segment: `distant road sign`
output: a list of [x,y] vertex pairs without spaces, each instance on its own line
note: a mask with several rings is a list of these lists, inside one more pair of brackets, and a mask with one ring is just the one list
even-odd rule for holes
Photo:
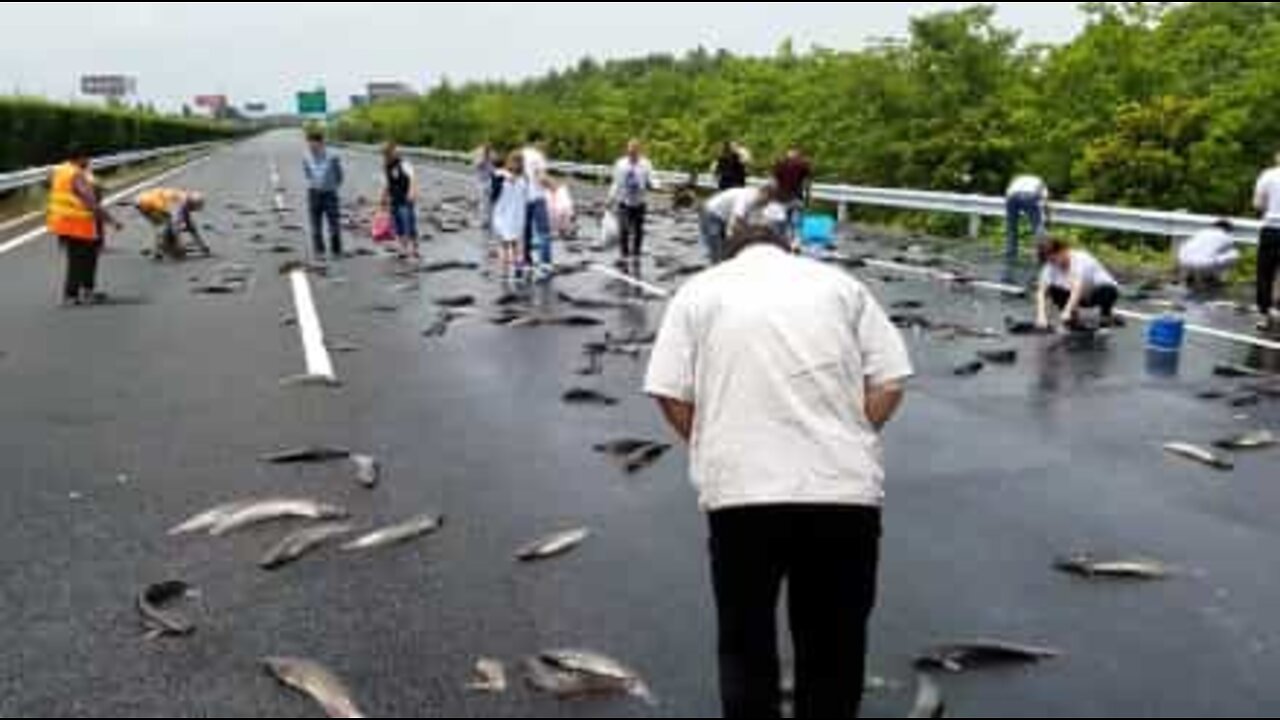
[[299,92],[297,96],[298,114],[305,116],[327,116],[328,112],[328,103],[327,92],[321,88],[321,90]]
[[369,103],[374,104],[384,102],[411,99],[418,97],[418,93],[408,84],[400,82],[372,82],[367,85],[367,96]]
[[249,113],[260,114],[264,114],[269,110],[267,103],[263,102],[249,102],[244,105],[244,110]]
[[134,77],[122,75],[83,75],[80,84],[82,94],[93,97],[102,97],[118,99],[136,94],[137,81]]
[[214,95],[198,95],[194,100],[195,106],[216,113],[224,110],[230,105],[227,95]]

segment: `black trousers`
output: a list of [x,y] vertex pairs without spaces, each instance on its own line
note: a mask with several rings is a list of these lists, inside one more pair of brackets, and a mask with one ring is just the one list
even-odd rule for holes
[[1277,280],[1277,274],[1280,270],[1280,227],[1268,227],[1263,230],[1260,245],[1258,267],[1258,278],[1257,299],[1259,308],[1264,315],[1268,313],[1275,307],[1275,288]]
[[324,226],[327,221],[330,240],[329,252],[336,256],[341,255],[343,250],[340,204],[338,194],[334,192],[313,191],[309,191],[308,202],[311,230],[314,249],[318,255],[324,255],[326,251],[324,239]]
[[710,516],[710,549],[719,620],[719,648],[723,713],[726,718],[781,718],[782,695],[777,620],[783,584],[788,588],[789,619],[796,659],[795,718],[857,718],[865,686],[868,624],[876,599],[882,517],[879,509],[831,506],[772,506],[719,511]]
[[100,241],[88,242],[70,238],[59,238],[66,253],[66,276],[63,295],[66,300],[75,300],[86,294],[92,294],[96,289],[96,277],[102,245]]
[[[1112,316],[1115,308],[1119,301],[1119,289],[1114,286],[1104,286],[1093,289],[1082,301],[1081,308],[1099,308],[1103,317],[1108,318]],[[1071,291],[1055,287],[1050,289],[1050,297],[1053,303],[1060,309],[1065,309],[1071,299]]]
[[621,249],[623,258],[638,258],[642,256],[645,234],[645,228],[647,216],[647,205],[631,206],[623,205],[620,210]]

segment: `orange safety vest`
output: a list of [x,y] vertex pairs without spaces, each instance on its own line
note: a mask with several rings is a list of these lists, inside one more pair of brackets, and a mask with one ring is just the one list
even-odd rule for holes
[[76,180],[85,174],[84,170],[72,163],[65,163],[54,168],[48,200],[47,215],[47,231],[57,237],[86,242],[96,242],[98,238],[97,218],[93,210],[85,205],[75,191]]
[[136,202],[138,208],[147,213],[168,213],[174,206],[186,201],[187,194],[180,190],[164,188],[156,188],[143,193],[138,198]]

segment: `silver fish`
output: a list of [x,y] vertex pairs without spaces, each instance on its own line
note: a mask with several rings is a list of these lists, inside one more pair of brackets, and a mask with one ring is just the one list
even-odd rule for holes
[[533,562],[553,558],[568,553],[590,538],[592,532],[584,527],[554,534],[533,542],[520,549],[517,553],[516,558],[523,562]]
[[564,403],[574,405],[592,404],[606,406],[615,406],[619,404],[619,400],[594,390],[575,388],[564,393],[562,399]]
[[328,375],[300,374],[281,379],[279,384],[283,388],[296,388],[319,387],[334,388],[341,387],[342,383],[333,377]]
[[1077,554],[1058,560],[1054,567],[1061,572],[1091,579],[1165,580],[1173,573],[1161,563],[1145,559],[1099,560],[1087,554]]
[[501,661],[485,658],[478,660],[473,671],[473,679],[467,684],[466,689],[471,692],[491,694],[501,694],[507,691],[509,684],[505,666]]
[[1220,471],[1234,471],[1235,465],[1232,460],[1206,449],[1187,443],[1176,442],[1166,444],[1164,448],[1166,452],[1179,457],[1197,462]]
[[265,455],[261,457],[262,462],[270,464],[301,464],[333,462],[352,458],[352,452],[343,448],[315,446],[290,449]]
[[345,552],[356,552],[373,550],[404,543],[438,532],[444,526],[444,519],[441,515],[424,514],[399,524],[375,531],[346,544],[341,548]]
[[913,708],[907,718],[941,718],[946,716],[946,710],[944,699],[940,688],[936,682],[931,676],[923,674],[918,677],[918,687],[917,694]]
[[1215,443],[1215,447],[1221,450],[1257,450],[1271,448],[1280,443],[1275,434],[1269,431],[1263,430],[1248,433],[1236,437],[1223,439]]
[[268,674],[284,686],[308,696],[320,705],[328,718],[362,718],[366,717],[357,707],[344,683],[330,671],[317,663],[307,660],[288,658],[270,658],[263,660],[263,665]]
[[242,529],[269,522],[291,519],[320,521],[344,519],[350,516],[345,509],[304,499],[274,499],[249,504],[224,517],[210,529],[210,534],[215,537],[220,537]]
[[915,664],[918,670],[940,670],[956,674],[992,666],[1001,666],[1025,664],[1033,664],[1061,657],[1061,652],[1048,648],[1016,644],[999,641],[984,641],[941,646],[918,658]]
[[375,488],[381,480],[381,466],[378,460],[372,456],[357,454],[353,454],[349,457],[356,469],[357,482],[364,487],[371,489]]
[[243,501],[239,501],[218,506],[195,516],[169,530],[168,534],[172,537],[209,531],[220,523],[227,517],[241,510],[251,503]]
[[654,464],[663,457],[671,450],[671,446],[664,444],[656,444],[637,451],[628,458],[624,465],[625,473],[633,475],[638,473]]
[[338,523],[328,523],[302,529],[289,535],[267,553],[260,562],[260,568],[271,571],[279,569],[301,558],[310,552],[342,536],[350,534],[355,529],[350,524]]
[[602,687],[616,686],[617,691],[653,704],[653,695],[638,673],[614,659],[596,652],[581,650],[553,650],[541,653],[537,659],[556,673],[583,678]]
[[154,639],[165,637],[185,637],[194,634],[196,630],[195,625],[182,616],[164,609],[168,605],[190,597],[195,593],[187,583],[177,581],[154,584],[144,589],[137,599],[137,609],[148,632],[148,637]]

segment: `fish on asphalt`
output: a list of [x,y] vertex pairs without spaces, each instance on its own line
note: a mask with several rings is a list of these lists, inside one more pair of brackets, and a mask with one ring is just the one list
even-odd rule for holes
[[342,382],[330,375],[314,374],[299,374],[280,379],[279,385],[283,388],[337,388],[342,387]]
[[459,295],[457,296],[450,296],[437,298],[433,301],[437,306],[445,308],[460,308],[471,307],[476,304],[476,298],[471,295]]
[[590,538],[592,532],[586,528],[578,528],[553,534],[534,541],[519,549],[516,554],[516,558],[522,562],[529,563],[558,557],[569,553]]
[[284,520],[308,520],[312,521],[341,520],[348,518],[350,514],[346,509],[305,499],[273,499],[248,504],[222,518],[210,528],[209,533],[215,537],[221,537],[240,530],[266,523]]
[[1165,445],[1164,450],[1169,454],[1199,463],[1220,471],[1230,471],[1235,469],[1235,463],[1230,459],[1212,451],[1189,443],[1173,442]]
[[304,446],[306,447],[293,448],[263,455],[261,461],[268,464],[313,464],[335,462],[352,458],[353,453],[349,450],[344,448],[327,446]]
[[926,306],[925,302],[918,300],[909,299],[894,302],[889,306],[893,309],[898,310],[909,310],[914,311],[923,310]]
[[341,537],[353,533],[354,527],[347,523],[326,523],[302,529],[288,535],[279,543],[266,553],[259,564],[262,569],[270,571],[277,570],[300,559],[307,554]]
[[1089,554],[1079,553],[1057,560],[1054,567],[1060,572],[1088,579],[1140,580],[1145,581],[1164,580],[1171,576],[1171,571],[1164,564],[1151,560],[1138,558],[1126,559],[1100,560]]
[[1218,364],[1214,370],[1214,375],[1223,378],[1235,379],[1246,378],[1261,378],[1266,377],[1266,373],[1258,370],[1241,365],[1235,364]]
[[167,534],[171,537],[207,532],[231,515],[251,504],[251,502],[238,501],[217,506],[194,516],[169,530]]
[[401,544],[434,534],[444,527],[444,517],[437,514],[422,514],[399,524],[380,529],[360,537],[342,546],[343,552],[357,552],[374,550]]
[[912,710],[906,717],[911,718],[942,718],[946,716],[946,705],[941,689],[935,680],[929,674],[919,674],[917,682],[917,693]]
[[588,310],[600,310],[623,309],[633,307],[636,303],[604,298],[599,298],[576,296],[564,291],[560,291],[556,294],[560,301],[579,309]]
[[194,589],[183,581],[169,581],[148,586],[138,596],[136,605],[149,639],[157,639],[167,637],[188,637],[196,632],[196,627],[191,621],[175,612],[167,609],[171,605],[195,595]]
[[245,288],[245,282],[236,281],[235,282],[215,283],[210,283],[198,285],[192,289],[193,294],[216,296],[231,295],[241,293]]
[[934,325],[932,320],[923,314],[906,312],[908,313],[898,313],[891,315],[890,319],[891,323],[900,329],[908,330],[913,329],[930,330]]
[[326,347],[329,352],[337,354],[347,354],[362,352],[362,347],[352,342],[337,340],[326,341]]
[[979,360],[975,360],[961,365],[954,369],[954,374],[958,377],[974,377],[981,373],[985,370],[985,363]]
[[1267,430],[1259,430],[1220,440],[1213,444],[1218,450],[1230,451],[1261,450],[1271,448],[1280,443],[1275,434]]
[[307,696],[316,702],[329,718],[362,718],[366,717],[358,708],[350,692],[344,683],[328,669],[310,660],[290,658],[268,658],[262,661],[267,673],[285,687]]
[[598,391],[580,388],[575,388],[567,391],[563,394],[562,399],[564,403],[574,405],[597,405],[610,407],[618,405],[621,402],[616,398],[604,394]]
[[458,271],[474,271],[480,269],[480,264],[472,261],[450,260],[430,263],[421,266],[420,272],[424,274],[435,274]]
[[623,438],[598,444],[592,447],[595,452],[612,456],[618,458],[625,458],[635,453],[662,444],[654,441],[630,438]]
[[1014,318],[1006,318],[1006,329],[1009,334],[1016,336],[1043,336],[1052,334],[1052,329],[1041,327],[1036,322],[1018,320]]
[[1017,363],[1019,355],[1017,349],[998,349],[994,350],[985,350],[977,352],[977,357],[981,361],[997,365],[1013,365]]
[[465,688],[470,692],[488,694],[502,694],[507,692],[509,684],[505,665],[500,661],[487,658],[483,658],[477,661],[472,674],[472,678]]
[[671,450],[671,446],[666,444],[654,444],[650,446],[637,451],[628,457],[623,467],[627,474],[633,475],[642,471],[655,464]]
[[955,674],[1001,666],[1036,664],[1061,657],[1062,653],[1055,649],[995,641],[979,641],[975,642],[940,646],[917,658],[915,662],[916,668],[921,671],[938,670]]
[[570,314],[566,315],[555,315],[543,316],[539,318],[539,324],[544,326],[576,328],[583,328],[598,327],[604,325],[605,321],[599,318],[593,316],[580,314]]
[[525,661],[526,681],[534,690],[545,693],[561,700],[570,700],[594,697],[627,696],[638,698],[651,705],[655,704],[652,693],[642,679],[633,671],[613,660],[597,654],[580,651],[551,651]]
[[368,489],[373,489],[379,484],[381,477],[381,463],[373,456],[361,454],[352,454],[348,457],[355,468],[357,482],[362,486]]

